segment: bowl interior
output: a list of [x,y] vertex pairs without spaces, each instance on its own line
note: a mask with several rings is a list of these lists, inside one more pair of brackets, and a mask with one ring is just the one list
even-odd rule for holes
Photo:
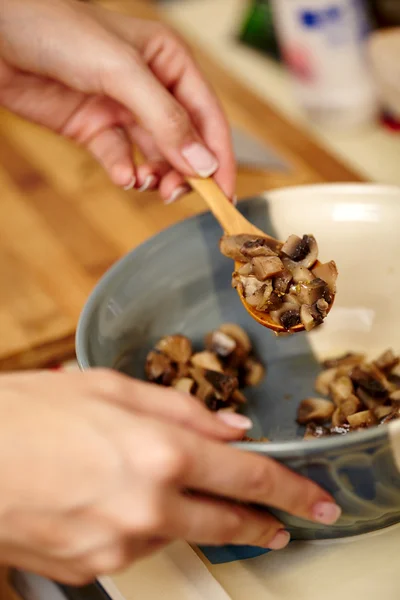
[[217,244],[222,231],[210,213],[190,219],[162,232],[126,256],[106,274],[94,291],[83,312],[77,332],[77,355],[82,367],[104,366],[116,368],[135,377],[143,378],[146,354],[159,337],[170,333],[184,333],[200,348],[205,333],[223,322],[231,321],[242,325],[250,335],[257,355],[268,365],[268,375],[259,387],[244,391],[249,401],[247,411],[255,423],[254,436],[265,435],[274,440],[288,440],[303,435],[295,422],[298,401],[313,393],[313,384],[321,358],[347,351],[364,351],[371,357],[390,347],[400,352],[400,321],[397,317],[397,301],[400,289],[399,260],[400,239],[397,230],[400,214],[400,189],[375,185],[341,184],[301,187],[276,191],[241,203],[240,209],[251,222],[280,240],[292,233],[313,233],[319,243],[321,261],[336,260],[339,269],[338,292],[335,304],[323,327],[312,333],[279,338],[260,326],[248,316],[230,285],[233,262],[220,255]]

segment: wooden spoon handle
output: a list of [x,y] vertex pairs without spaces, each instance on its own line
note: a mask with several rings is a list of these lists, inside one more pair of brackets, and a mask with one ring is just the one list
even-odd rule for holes
[[205,201],[208,205],[211,211],[220,224],[225,233],[231,235],[247,233],[259,235],[266,237],[270,237],[252,224],[246,219],[242,215],[232,204],[214,180],[210,178],[205,179],[197,178],[186,178],[189,184]]

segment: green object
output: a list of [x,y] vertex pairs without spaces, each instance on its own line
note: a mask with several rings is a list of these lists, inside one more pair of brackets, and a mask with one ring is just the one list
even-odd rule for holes
[[250,6],[246,12],[241,30],[239,34],[239,40],[243,43],[247,45],[270,55],[277,59],[280,59],[280,52],[275,33],[271,6],[269,0],[252,0]]

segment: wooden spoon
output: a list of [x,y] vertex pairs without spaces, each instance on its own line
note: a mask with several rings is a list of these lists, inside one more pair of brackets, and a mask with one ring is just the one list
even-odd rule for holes
[[[271,240],[276,243],[276,239],[268,235],[248,221],[233,205],[213,179],[187,178],[188,182],[193,189],[204,199],[212,212],[220,224],[225,234],[230,235],[247,234],[258,235]],[[281,325],[276,323],[269,314],[259,311],[247,303],[244,297],[241,289],[237,288],[239,296],[247,312],[260,324],[272,330],[276,333],[296,333],[304,330],[304,326],[301,323],[291,328],[289,332]],[[235,267],[236,270],[243,264],[236,262]],[[331,310],[333,299],[332,301],[327,312]],[[314,267],[321,263],[317,260]]]

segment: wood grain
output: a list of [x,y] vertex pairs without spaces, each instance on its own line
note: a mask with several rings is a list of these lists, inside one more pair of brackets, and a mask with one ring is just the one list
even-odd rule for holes
[[[125,253],[152,235],[178,221],[206,209],[202,200],[194,193],[175,205],[164,207],[155,193],[124,192],[111,184],[102,170],[88,154],[71,143],[0,110],[0,183],[2,191],[0,206],[0,370],[38,367],[70,356],[73,352],[73,337],[78,317],[88,295],[104,271]],[[282,186],[325,181],[357,181],[361,178],[321,148],[305,133],[283,119],[266,103],[236,81],[199,48],[193,48],[204,72],[216,89],[232,123],[272,147],[289,165],[288,171],[258,171],[241,168],[238,179],[237,192],[239,197]],[[147,18],[157,18],[157,13],[148,1],[102,1],[106,6]]]

